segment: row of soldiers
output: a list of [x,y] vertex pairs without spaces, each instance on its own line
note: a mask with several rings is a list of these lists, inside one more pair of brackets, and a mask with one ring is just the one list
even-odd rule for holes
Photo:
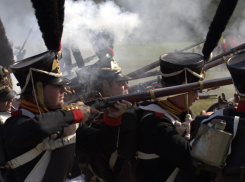
[[[124,75],[114,59],[114,54],[111,48],[103,49],[99,60],[93,65],[84,67],[77,70],[77,78],[72,81],[62,76],[59,63],[62,57],[61,51],[61,40],[64,17],[64,1],[42,1],[32,0],[33,5],[48,51],[42,53],[17,62],[13,63],[13,55],[3,57],[4,53],[13,54],[9,49],[9,44],[6,38],[0,40],[6,40],[5,50],[1,55],[4,63],[11,63],[9,69],[14,75],[21,89],[19,106],[10,113],[11,106],[15,93],[10,87],[11,83],[7,75],[8,71],[3,64],[0,70],[1,79],[0,96],[1,109],[0,142],[0,165],[5,169],[3,177],[5,182],[15,182],[52,181],[63,182],[106,181],[136,181],[140,182],[181,181],[244,181],[244,150],[243,143],[245,103],[244,105],[245,90],[243,77],[245,73],[245,53],[241,52],[230,58],[227,62],[227,67],[231,74],[235,86],[240,98],[237,108],[233,107],[217,111],[208,116],[198,116],[194,118],[191,108],[192,104],[198,99],[198,91],[193,91],[158,99],[154,98],[154,92],[150,91],[151,99],[146,102],[134,103],[124,100],[115,102],[113,106],[100,110],[96,110],[96,104],[89,106],[80,101],[73,103],[69,101],[64,101],[69,85],[80,84],[85,88],[85,92],[97,91],[100,98],[128,94],[128,82],[131,78]],[[201,89],[204,76],[203,67],[209,55],[206,48],[204,56],[194,53],[173,53],[161,55],[159,60],[162,88],[198,82]]]
[[[125,101],[116,103],[114,108],[107,108],[104,114],[91,107],[83,105],[82,101],[72,104],[64,104],[64,96],[67,91],[65,86],[69,84],[69,80],[59,76],[59,52],[49,51],[21,61],[10,66],[22,90],[21,97],[21,102],[18,109],[11,112],[11,116],[3,118],[10,109],[15,93],[10,87],[6,69],[2,68],[2,82],[1,103],[5,103],[5,109],[1,117],[3,124],[1,133],[7,168],[4,181],[114,181],[208,181],[213,181],[218,176],[215,170],[204,171],[197,175],[196,171],[198,167],[193,162],[191,142],[197,135],[189,129],[196,126],[200,120],[206,119],[205,124],[211,123],[217,117],[228,121],[235,116],[241,117],[239,126],[243,124],[244,106],[243,102],[244,92],[244,82],[241,78],[244,74],[245,54],[241,53],[233,57],[226,63],[230,72],[237,90],[240,96],[240,101],[237,108],[231,108],[212,114],[210,119],[201,117],[197,119],[192,118],[191,106],[198,98],[198,92],[191,92],[166,99],[140,103],[132,107],[132,103]],[[129,87],[128,82],[131,78],[123,75],[118,65],[114,59],[112,49],[107,49],[104,60],[100,60],[94,65],[85,67],[89,74],[83,76],[84,68],[76,71],[80,78],[76,82],[86,85],[87,90],[92,89],[101,93],[102,97],[107,97],[126,94]],[[193,53],[171,53],[160,56],[161,87],[168,87],[197,82],[203,79],[202,69],[204,65],[203,55]],[[227,157],[225,169],[234,165],[234,157],[238,153],[232,148],[243,147],[235,143],[241,139],[239,131],[231,146],[231,154]],[[97,115],[91,127],[86,126],[91,114]],[[242,167],[242,154],[235,162],[239,162]],[[239,178],[240,171],[231,177]],[[225,180],[227,176],[220,179]]]

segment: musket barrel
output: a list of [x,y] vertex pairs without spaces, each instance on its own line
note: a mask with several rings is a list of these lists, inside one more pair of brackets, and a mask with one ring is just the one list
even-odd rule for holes
[[223,58],[220,58],[220,59],[209,62],[204,65],[203,70],[206,71],[209,69],[219,65],[225,63]]
[[245,43],[243,44],[242,44],[236,47],[231,49],[228,51],[218,55],[212,58],[213,59],[209,62],[212,62],[218,59],[223,58],[223,56],[227,56],[238,51],[245,49]]
[[205,40],[201,41],[192,45],[185,48],[179,51],[176,52],[180,52],[179,53],[192,48],[205,42]]
[[156,61],[144,67],[137,70],[126,75],[126,76],[133,77],[137,77],[137,76],[142,74],[149,70],[153,69],[159,66],[160,66],[160,61],[158,61],[160,60]]
[[198,94],[199,99],[206,99],[210,98],[215,97],[218,95],[216,94]]
[[134,77],[133,78],[132,76],[133,80],[138,79],[140,79],[153,76],[157,76],[160,74],[156,71],[148,71],[150,72],[146,72],[142,74],[138,75]]
[[[103,98],[99,104],[95,102],[100,100],[91,101],[84,104],[89,105],[95,104],[96,109],[103,109],[114,105],[116,101],[119,101],[126,100],[133,103],[141,101],[151,100],[152,98],[152,94],[148,91],[145,92],[133,93],[125,95],[115,96],[107,98]],[[196,91],[200,90],[200,83],[198,82],[194,82],[196,83],[192,83],[170,87],[162,88],[154,90],[153,90],[155,99],[156,98],[168,96],[175,95],[192,91]],[[227,77],[223,78],[204,81],[202,83],[202,88],[204,89],[211,88],[215,88],[221,86],[228,85],[233,83],[231,77]]]

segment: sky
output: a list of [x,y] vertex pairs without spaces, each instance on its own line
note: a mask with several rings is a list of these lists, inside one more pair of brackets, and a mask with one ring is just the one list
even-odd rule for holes
[[[207,32],[202,25],[203,10],[207,5],[199,0],[189,0],[179,1],[175,0],[169,1],[157,0],[153,1],[147,0],[142,1],[138,0],[133,1],[129,0],[117,0],[117,5],[112,1],[108,1],[96,4],[92,1],[80,1],[74,2],[70,0],[66,0],[65,5],[65,18],[63,35],[62,40],[62,44],[79,47],[81,49],[91,49],[91,44],[88,37],[90,37],[89,32],[91,30],[97,32],[104,31],[108,31],[114,35],[114,44],[117,45],[137,42],[172,41],[183,41],[187,40],[194,41],[197,39],[190,30],[194,29],[200,36],[204,38]],[[0,0],[0,16],[5,27],[8,38],[14,42],[14,46],[22,46],[32,26],[36,21],[33,8],[30,0]],[[39,30],[38,24],[35,24],[33,30],[28,39],[26,46],[27,52],[26,56],[28,56],[45,51],[46,49]]]
[[[93,39],[93,36],[105,31],[113,35],[114,39],[114,46],[137,44],[146,44],[154,42],[196,42],[205,39],[208,29],[204,26],[203,19],[207,5],[210,0],[205,1],[199,0],[116,0],[116,3],[112,1],[107,1],[97,4],[90,0],[84,1],[80,0],[75,2],[71,0],[65,0],[65,16],[64,27],[61,44],[66,46],[79,48],[83,52],[85,57],[93,55],[94,53],[90,40]],[[0,17],[4,25],[9,40],[13,41],[14,46],[22,46],[29,32],[34,24],[34,27],[25,46],[27,51],[25,58],[41,53],[47,50],[37,23],[33,8],[30,0],[0,0]],[[90,33],[95,31],[95,35]],[[103,43],[103,41],[98,40],[98,42]]]

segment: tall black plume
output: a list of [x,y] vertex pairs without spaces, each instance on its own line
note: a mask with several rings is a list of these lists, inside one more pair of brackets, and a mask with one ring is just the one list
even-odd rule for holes
[[33,4],[33,6],[35,10],[35,14],[38,21],[39,26],[46,46],[49,50],[59,50],[60,48],[60,44],[62,35],[64,18],[64,0],[31,0]]
[[204,56],[204,58],[206,61],[209,57],[209,56],[214,49],[217,45],[220,38],[227,25],[229,20],[232,15],[235,8],[237,4],[238,0],[221,0],[221,1],[218,7],[215,15],[210,25],[208,34],[207,34],[205,43],[202,51]]
[[6,68],[7,68],[12,64],[15,62],[14,59],[13,55],[13,51],[8,39],[6,35],[5,29],[2,23],[1,18],[0,20],[0,65]]

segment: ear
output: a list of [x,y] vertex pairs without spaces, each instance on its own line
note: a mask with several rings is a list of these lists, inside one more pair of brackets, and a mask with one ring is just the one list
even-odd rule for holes
[[32,90],[32,94],[33,98],[35,98],[35,94],[38,99],[39,97],[37,90]]

